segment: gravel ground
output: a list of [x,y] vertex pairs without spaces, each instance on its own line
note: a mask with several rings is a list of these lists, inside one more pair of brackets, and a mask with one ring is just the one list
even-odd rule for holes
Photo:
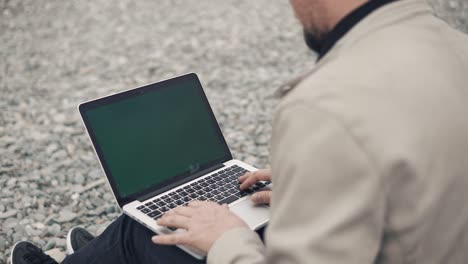
[[[55,249],[64,250],[66,233],[73,225],[82,225],[98,235],[120,213],[106,184],[103,184],[103,176],[75,108],[79,102],[191,71],[198,73],[229,144],[235,156],[259,167],[267,166],[271,115],[277,101],[271,96],[277,87],[305,68],[313,66],[314,56],[304,46],[300,29],[286,1],[208,0],[109,1],[105,0],[85,1],[20,1],[0,0],[0,195],[0,264],[4,263],[14,241],[29,239],[46,250]],[[468,4],[467,0],[449,1],[439,0],[433,2],[438,14],[459,29],[468,32]]]

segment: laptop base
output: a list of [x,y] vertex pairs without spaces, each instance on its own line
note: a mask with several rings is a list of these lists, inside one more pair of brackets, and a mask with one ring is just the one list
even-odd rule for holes
[[[246,196],[242,197],[228,205],[231,211],[243,219],[252,230],[257,230],[265,226],[268,222],[270,218],[270,210],[268,205],[254,205],[250,199],[251,194]],[[136,208],[146,201],[135,201],[124,206],[123,209],[124,213],[143,225],[157,234],[169,234],[175,232],[186,232],[183,230],[178,230],[172,231],[166,227],[157,225],[156,221],[147,216],[138,210]],[[181,245],[176,245],[180,248],[197,259],[202,259],[206,257],[205,253],[199,251],[190,247]],[[258,169],[243,162],[238,160],[231,160],[223,164],[227,167],[237,165],[250,171],[256,171]],[[270,183],[268,186],[262,189],[263,190],[269,189],[273,186]],[[160,196],[164,196],[164,193],[152,198],[153,199]],[[193,180],[197,182],[197,179]]]

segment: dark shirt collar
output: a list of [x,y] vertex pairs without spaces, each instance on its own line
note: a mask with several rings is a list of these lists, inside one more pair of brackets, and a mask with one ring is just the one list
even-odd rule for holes
[[[346,16],[334,27],[332,31],[327,34],[323,40],[318,43],[318,45],[311,47],[314,51],[318,52],[318,60],[324,57],[342,37],[364,18],[371,13],[382,6],[398,0],[370,0],[364,4],[353,11]],[[306,38],[306,42],[308,42],[307,37]]]

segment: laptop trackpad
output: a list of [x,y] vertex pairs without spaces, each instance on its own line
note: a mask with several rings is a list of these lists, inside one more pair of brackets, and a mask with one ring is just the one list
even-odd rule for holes
[[229,206],[231,211],[233,212],[245,221],[249,226],[252,230],[256,230],[268,223],[270,216],[270,207],[263,205],[254,205],[250,199],[247,199]]

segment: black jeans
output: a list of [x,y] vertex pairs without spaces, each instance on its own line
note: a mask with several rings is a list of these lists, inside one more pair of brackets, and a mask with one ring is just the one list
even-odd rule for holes
[[[104,264],[110,263],[114,264],[129,263],[137,263],[141,264],[148,263],[154,264],[163,263],[185,263],[192,264],[205,263],[205,260],[197,260],[177,247],[175,246],[163,246],[152,243],[151,238],[154,234],[153,232],[129,217],[123,214],[110,225],[107,228],[104,232],[78,251],[64,259],[62,263],[66,264],[81,263],[87,263],[91,264],[95,263]],[[258,231],[263,240],[263,229]]]

